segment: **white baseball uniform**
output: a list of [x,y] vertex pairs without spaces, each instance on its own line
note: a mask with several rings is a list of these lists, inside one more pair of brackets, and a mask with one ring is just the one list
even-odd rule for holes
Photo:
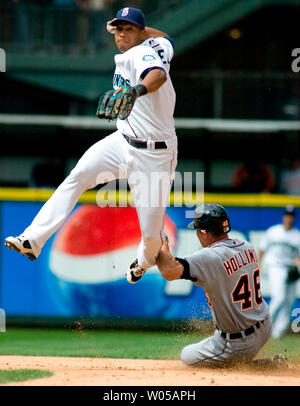
[[[96,143],[86,151],[69,175],[40,210],[30,226],[23,233],[24,237],[29,240],[36,256],[40,254],[42,247],[49,238],[63,223],[84,191],[104,182],[120,178],[127,178],[137,210],[140,224],[142,238],[138,250],[138,264],[146,269],[155,264],[157,255],[162,243],[162,234],[165,210],[167,204],[177,162],[177,139],[175,131],[173,114],[175,105],[175,92],[169,75],[170,63],[173,56],[173,47],[169,39],[160,37],[149,39],[123,53],[115,56],[116,67],[113,82],[114,90],[124,85],[135,86],[139,84],[148,71],[154,68],[162,69],[166,72],[167,78],[166,82],[155,92],[142,96],[137,99],[129,116],[125,121],[117,119],[117,131]],[[138,148],[129,144],[124,135],[131,139],[147,141],[147,148]],[[163,148],[156,149],[157,141],[165,143]]]
[[204,248],[185,258],[189,267],[189,272],[195,285],[204,289],[212,313],[213,319],[217,327],[215,334],[197,343],[186,346],[182,351],[181,356],[182,361],[188,365],[219,365],[224,362],[233,361],[252,360],[271,335],[271,324],[268,307],[261,295],[259,274],[260,272],[256,254],[252,245],[247,241],[224,239]]
[[266,268],[270,285],[271,291],[270,312],[273,324],[272,336],[277,339],[284,334],[289,324],[290,320],[293,303],[296,297],[296,283],[287,281],[289,267],[293,264],[293,260],[300,255],[300,231],[296,227],[286,231],[281,223],[273,226],[268,229],[262,238],[260,245],[260,249],[264,252],[263,263]]

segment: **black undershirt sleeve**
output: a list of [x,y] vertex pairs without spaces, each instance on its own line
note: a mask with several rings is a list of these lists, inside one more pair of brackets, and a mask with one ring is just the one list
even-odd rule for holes
[[197,281],[197,278],[191,276],[190,273],[190,268],[189,264],[186,260],[181,258],[175,257],[175,259],[181,263],[183,265],[184,269],[182,274],[180,278],[181,279],[191,280],[193,282]]

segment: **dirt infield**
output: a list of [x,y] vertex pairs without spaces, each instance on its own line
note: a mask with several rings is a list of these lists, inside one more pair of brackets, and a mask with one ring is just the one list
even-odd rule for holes
[[6,385],[29,386],[114,386],[232,386],[300,386],[300,366],[296,365],[269,370],[263,369],[258,370],[243,366],[227,369],[190,368],[186,367],[179,361],[131,359],[81,358],[63,357],[4,356],[0,356],[0,369],[32,369],[49,370],[53,372],[54,376],[23,382],[11,383]]

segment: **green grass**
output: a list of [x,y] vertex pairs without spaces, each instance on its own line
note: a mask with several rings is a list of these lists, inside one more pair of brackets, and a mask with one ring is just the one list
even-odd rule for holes
[[[191,343],[198,342],[208,335],[185,332],[174,332],[111,330],[96,330],[84,329],[72,330],[68,328],[54,329],[22,328],[12,328],[8,327],[6,333],[0,333],[0,355],[18,355],[51,356],[92,357],[147,359],[180,359],[181,348]],[[286,354],[290,361],[300,363],[300,336],[296,334],[290,334],[278,341],[271,339],[260,352],[259,357],[266,357],[279,353]]]
[[179,359],[181,348],[189,343],[197,341],[205,336],[195,336],[169,332],[165,332],[110,330],[85,330],[55,329],[19,328],[7,328],[6,333],[0,334],[0,355],[25,355],[48,356],[97,357],[118,358],[126,358],[167,359]]
[[53,373],[49,371],[30,369],[19,369],[15,370],[0,370],[0,384],[2,384],[10,382],[16,382],[25,381],[31,379],[35,379],[47,377],[53,375]]

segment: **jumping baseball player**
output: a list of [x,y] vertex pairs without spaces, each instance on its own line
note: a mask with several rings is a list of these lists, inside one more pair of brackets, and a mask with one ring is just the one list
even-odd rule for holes
[[266,268],[271,290],[270,313],[273,325],[272,338],[281,338],[287,330],[290,322],[291,312],[294,301],[296,298],[296,283],[299,278],[299,272],[297,267],[300,261],[300,231],[294,227],[295,216],[296,214],[295,209],[291,206],[287,206],[282,217],[282,223],[268,228],[261,241],[260,246],[259,259]]
[[149,267],[155,265],[157,256],[163,241],[163,229],[165,210],[167,204],[177,162],[177,140],[174,123],[175,92],[169,75],[170,63],[174,53],[172,41],[165,33],[145,26],[144,14],[137,8],[125,7],[117,12],[116,18],[108,22],[107,27],[108,31],[114,34],[116,44],[121,53],[115,56],[116,67],[113,79],[113,89],[101,96],[96,114],[100,118],[117,119],[117,131],[98,142],[88,149],[68,176],[41,209],[31,224],[20,236],[6,238],[5,243],[8,247],[17,251],[33,260],[39,256],[42,248],[51,235],[62,225],[84,191],[99,184],[120,178],[127,178],[138,214],[142,237],[138,249],[137,258],[130,266],[127,272],[127,280],[131,283],[137,282]]
[[228,216],[224,208],[218,204],[208,203],[196,208],[193,221],[188,227],[196,230],[198,238],[203,248],[188,257],[182,258],[173,257],[169,250],[167,241],[165,241],[157,259],[157,265],[163,277],[169,281],[180,279],[187,279],[192,281],[195,286],[203,288],[206,293],[207,302],[210,307],[216,327],[214,335],[194,344],[186,346],[182,351],[181,358],[185,365],[222,365],[227,362],[242,361],[251,361],[271,335],[271,323],[267,304],[262,297],[260,287],[260,272],[257,257],[253,247],[248,241],[230,239],[228,235],[231,228]]

